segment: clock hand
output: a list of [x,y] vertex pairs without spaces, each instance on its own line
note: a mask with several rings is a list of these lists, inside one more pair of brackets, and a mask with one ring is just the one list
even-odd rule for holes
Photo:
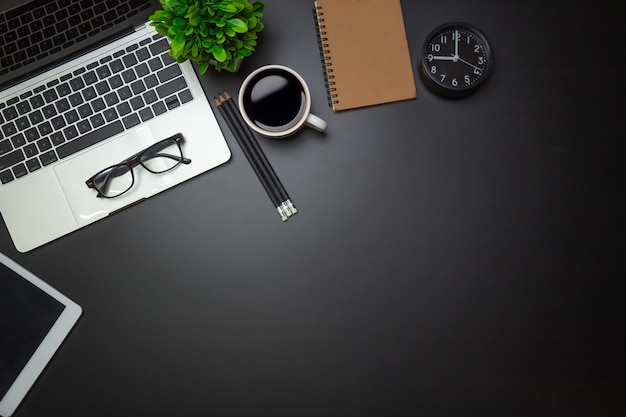
[[455,60],[455,57],[453,56],[433,56],[433,59],[436,60]]
[[459,38],[460,36],[458,32],[458,30],[456,30],[455,33],[455,50],[454,57],[458,59],[459,58],[458,49]]
[[471,67],[480,71],[482,71],[482,69],[478,67],[474,66],[474,65],[467,61],[462,58],[459,57],[458,59],[462,62]]

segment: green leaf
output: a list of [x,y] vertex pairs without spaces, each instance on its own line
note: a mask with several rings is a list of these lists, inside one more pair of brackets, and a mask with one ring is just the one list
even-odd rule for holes
[[173,52],[182,51],[185,47],[185,37],[183,36],[178,36],[172,41],[171,46],[171,48]]
[[214,44],[212,48],[212,52],[215,59],[219,62],[223,62],[226,60],[227,54],[226,56],[226,51],[222,46],[218,44]]
[[255,16],[251,16],[247,18],[248,22],[248,28],[251,30],[255,28],[258,22],[258,20]]
[[180,35],[184,35],[184,29],[180,27],[176,26],[173,26],[169,28],[168,34],[171,35],[173,36],[171,37],[176,37]]
[[245,21],[239,18],[233,18],[226,21],[227,25],[231,27],[233,30],[239,33],[244,33],[248,31],[248,26]]
[[193,13],[189,18],[189,23],[193,26],[199,26],[202,21],[202,18],[200,14],[200,13],[195,12],[197,13]]
[[243,47],[243,43],[241,40],[237,39],[232,39],[231,41],[236,51],[237,50],[241,49]]
[[236,5],[232,3],[219,3],[221,4],[217,4],[213,5],[214,8],[228,13],[235,13],[239,10],[238,9]]
[[237,64],[237,60],[235,58],[234,60],[230,60],[232,61],[228,64],[227,70],[231,72],[234,72],[236,69]]
[[162,10],[156,10],[150,17],[149,15],[149,20],[155,22],[161,22],[164,20],[166,20],[165,17],[169,17],[169,13],[166,12]]
[[253,8],[256,13],[263,13],[265,6],[265,4],[264,3],[260,1],[257,1],[252,4]]
[[209,61],[205,61],[201,63],[200,64],[198,69],[200,74],[204,74],[207,70],[210,64],[210,62]]
[[157,24],[156,23],[155,28],[156,31],[159,35],[167,37],[168,33],[168,28],[166,25],[162,24]]
[[252,53],[253,52],[248,49],[244,48],[237,50],[237,54],[242,57],[246,57],[251,55]]

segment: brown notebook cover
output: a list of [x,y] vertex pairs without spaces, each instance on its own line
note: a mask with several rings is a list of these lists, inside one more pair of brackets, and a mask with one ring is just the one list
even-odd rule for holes
[[316,0],[314,8],[322,58],[330,103],[334,111],[338,111],[416,98],[415,84],[406,35],[400,0]]

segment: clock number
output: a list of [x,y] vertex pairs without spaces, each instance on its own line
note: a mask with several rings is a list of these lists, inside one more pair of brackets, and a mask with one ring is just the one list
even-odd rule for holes
[[427,57],[428,61],[431,62],[432,62],[434,58],[432,54],[428,54]]
[[439,52],[441,48],[441,45],[439,44],[433,44],[432,46],[432,50],[435,52]]
[[476,68],[474,70],[474,74],[478,75],[482,74],[481,73],[480,69]]
[[446,76],[445,74],[441,74],[440,76],[441,78],[441,82],[443,83],[446,77]]
[[437,68],[436,66],[432,66],[431,68],[431,72],[432,74],[436,74],[437,72]]
[[484,62],[484,57],[480,56],[479,58],[478,56],[478,62],[480,65],[484,64],[485,60]]
[[454,78],[451,83],[453,87],[454,85],[455,87],[458,86],[458,82],[456,78]]
[[440,43],[445,43],[443,44],[447,43],[447,36],[442,34],[441,37]]
[[480,46],[481,45],[477,44],[475,45],[474,46],[474,52],[477,53],[480,51]]
[[465,83],[468,85],[470,84],[471,80],[469,75],[465,75],[464,78]]

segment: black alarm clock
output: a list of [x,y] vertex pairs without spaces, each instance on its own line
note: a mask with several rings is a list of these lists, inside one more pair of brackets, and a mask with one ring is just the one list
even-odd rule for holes
[[434,29],[427,37],[423,45],[419,60],[420,74],[426,86],[432,91],[445,97],[454,98],[465,97],[475,92],[490,76],[493,65],[493,50],[490,42],[483,32],[471,24],[460,22],[450,22],[442,25]]

